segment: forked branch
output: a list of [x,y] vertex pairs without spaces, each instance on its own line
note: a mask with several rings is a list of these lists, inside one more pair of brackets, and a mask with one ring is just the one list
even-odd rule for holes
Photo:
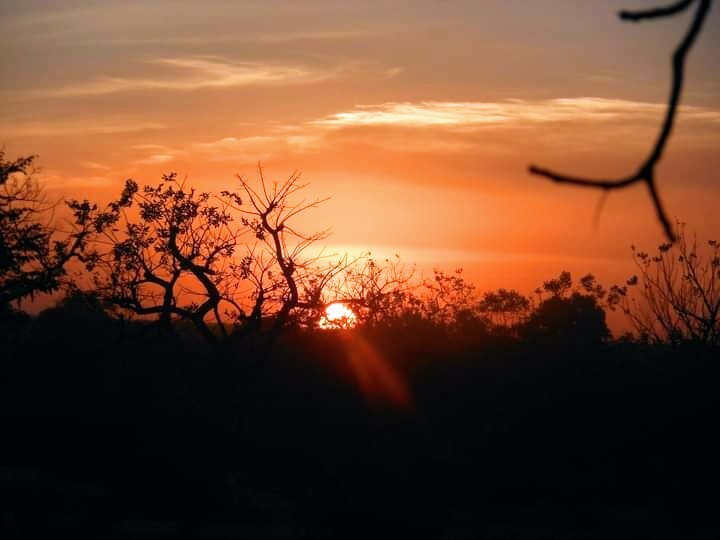
[[673,16],[684,11],[694,3],[699,4],[689,29],[672,56],[672,85],[665,117],[658,137],[649,155],[636,172],[629,176],[616,179],[592,179],[567,175],[533,165],[529,167],[530,173],[547,178],[555,182],[599,189],[606,191],[625,188],[638,183],[645,183],[648,190],[659,221],[667,238],[672,242],[676,241],[676,236],[658,192],[655,176],[655,168],[661,159],[672,130],[683,87],[686,58],[700,32],[712,4],[712,0],[684,0],[665,7],[639,11],[621,11],[619,15],[622,20],[635,22]]

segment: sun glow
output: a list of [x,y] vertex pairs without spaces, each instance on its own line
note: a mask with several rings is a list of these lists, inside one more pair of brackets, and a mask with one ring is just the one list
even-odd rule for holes
[[327,329],[344,329],[351,328],[357,325],[357,315],[345,304],[337,302],[327,306],[325,310],[325,314],[321,319],[319,324],[320,328]]

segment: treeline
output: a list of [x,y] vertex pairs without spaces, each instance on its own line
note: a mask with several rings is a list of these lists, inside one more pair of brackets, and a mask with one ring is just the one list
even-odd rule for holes
[[[35,176],[34,156],[7,161],[0,153],[0,308],[3,318],[19,320],[18,303],[40,293],[61,293],[65,298],[57,307],[82,305],[80,298],[117,320],[150,322],[169,336],[190,325],[208,343],[242,339],[275,341],[284,329],[356,326],[362,327],[438,327],[449,333],[488,334],[594,344],[611,338],[605,319],[606,311],[619,309],[625,314],[636,340],[658,343],[694,342],[716,348],[720,341],[720,246],[713,239],[702,245],[687,237],[684,226],[678,223],[679,241],[661,245],[654,256],[632,248],[638,273],[621,286],[602,287],[590,273],[574,283],[567,271],[549,280],[528,296],[509,288],[479,294],[459,271],[448,273],[438,270],[428,279],[422,279],[399,259],[377,261],[369,254],[355,258],[322,256],[318,245],[328,232],[306,233],[295,228],[295,218],[323,201],[302,199],[303,184],[298,173],[280,183],[267,181],[260,167],[256,183],[239,176],[236,190],[215,194],[199,192],[172,174],[164,175],[160,184],[141,186],[129,179],[117,199],[103,207],[88,200],[63,202],[71,217],[59,224],[47,220],[58,204],[47,200]],[[353,320],[326,320],[325,308],[340,301],[353,312]]]

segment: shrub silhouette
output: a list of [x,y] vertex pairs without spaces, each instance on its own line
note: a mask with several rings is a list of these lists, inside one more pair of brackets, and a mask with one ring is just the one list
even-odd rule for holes
[[528,339],[538,341],[581,346],[596,345],[608,339],[610,335],[606,322],[605,312],[594,297],[575,292],[568,297],[553,296],[543,301],[530,316],[522,330],[523,335]]
[[572,346],[595,346],[605,341],[611,336],[606,321],[606,314],[600,302],[606,293],[591,274],[582,277],[576,291],[571,292],[573,284],[570,272],[562,271],[558,277],[544,282],[542,289],[538,289],[537,294],[550,293],[550,297],[540,301],[521,328],[521,335],[527,339],[546,343],[565,344]]
[[123,321],[113,318],[95,292],[84,292],[78,289],[71,289],[55,305],[40,312],[33,322],[32,329],[33,335],[44,341],[54,341],[69,344],[73,341],[67,338],[82,333],[83,344],[74,343],[74,346],[86,346],[92,343],[105,345],[115,342],[121,335]]
[[676,227],[678,238],[676,244],[662,243],[653,255],[633,247],[632,253],[639,274],[628,279],[625,285],[610,287],[609,308],[622,310],[639,336],[645,341],[677,344],[688,342],[712,348],[720,347],[720,243],[712,238],[702,245],[695,237],[689,238],[684,224],[678,223]]

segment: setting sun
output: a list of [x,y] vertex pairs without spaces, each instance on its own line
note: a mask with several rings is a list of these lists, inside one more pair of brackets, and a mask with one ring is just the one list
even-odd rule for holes
[[321,319],[319,324],[320,328],[327,329],[343,329],[355,327],[357,323],[357,316],[348,306],[342,303],[336,302],[326,307],[325,314]]

